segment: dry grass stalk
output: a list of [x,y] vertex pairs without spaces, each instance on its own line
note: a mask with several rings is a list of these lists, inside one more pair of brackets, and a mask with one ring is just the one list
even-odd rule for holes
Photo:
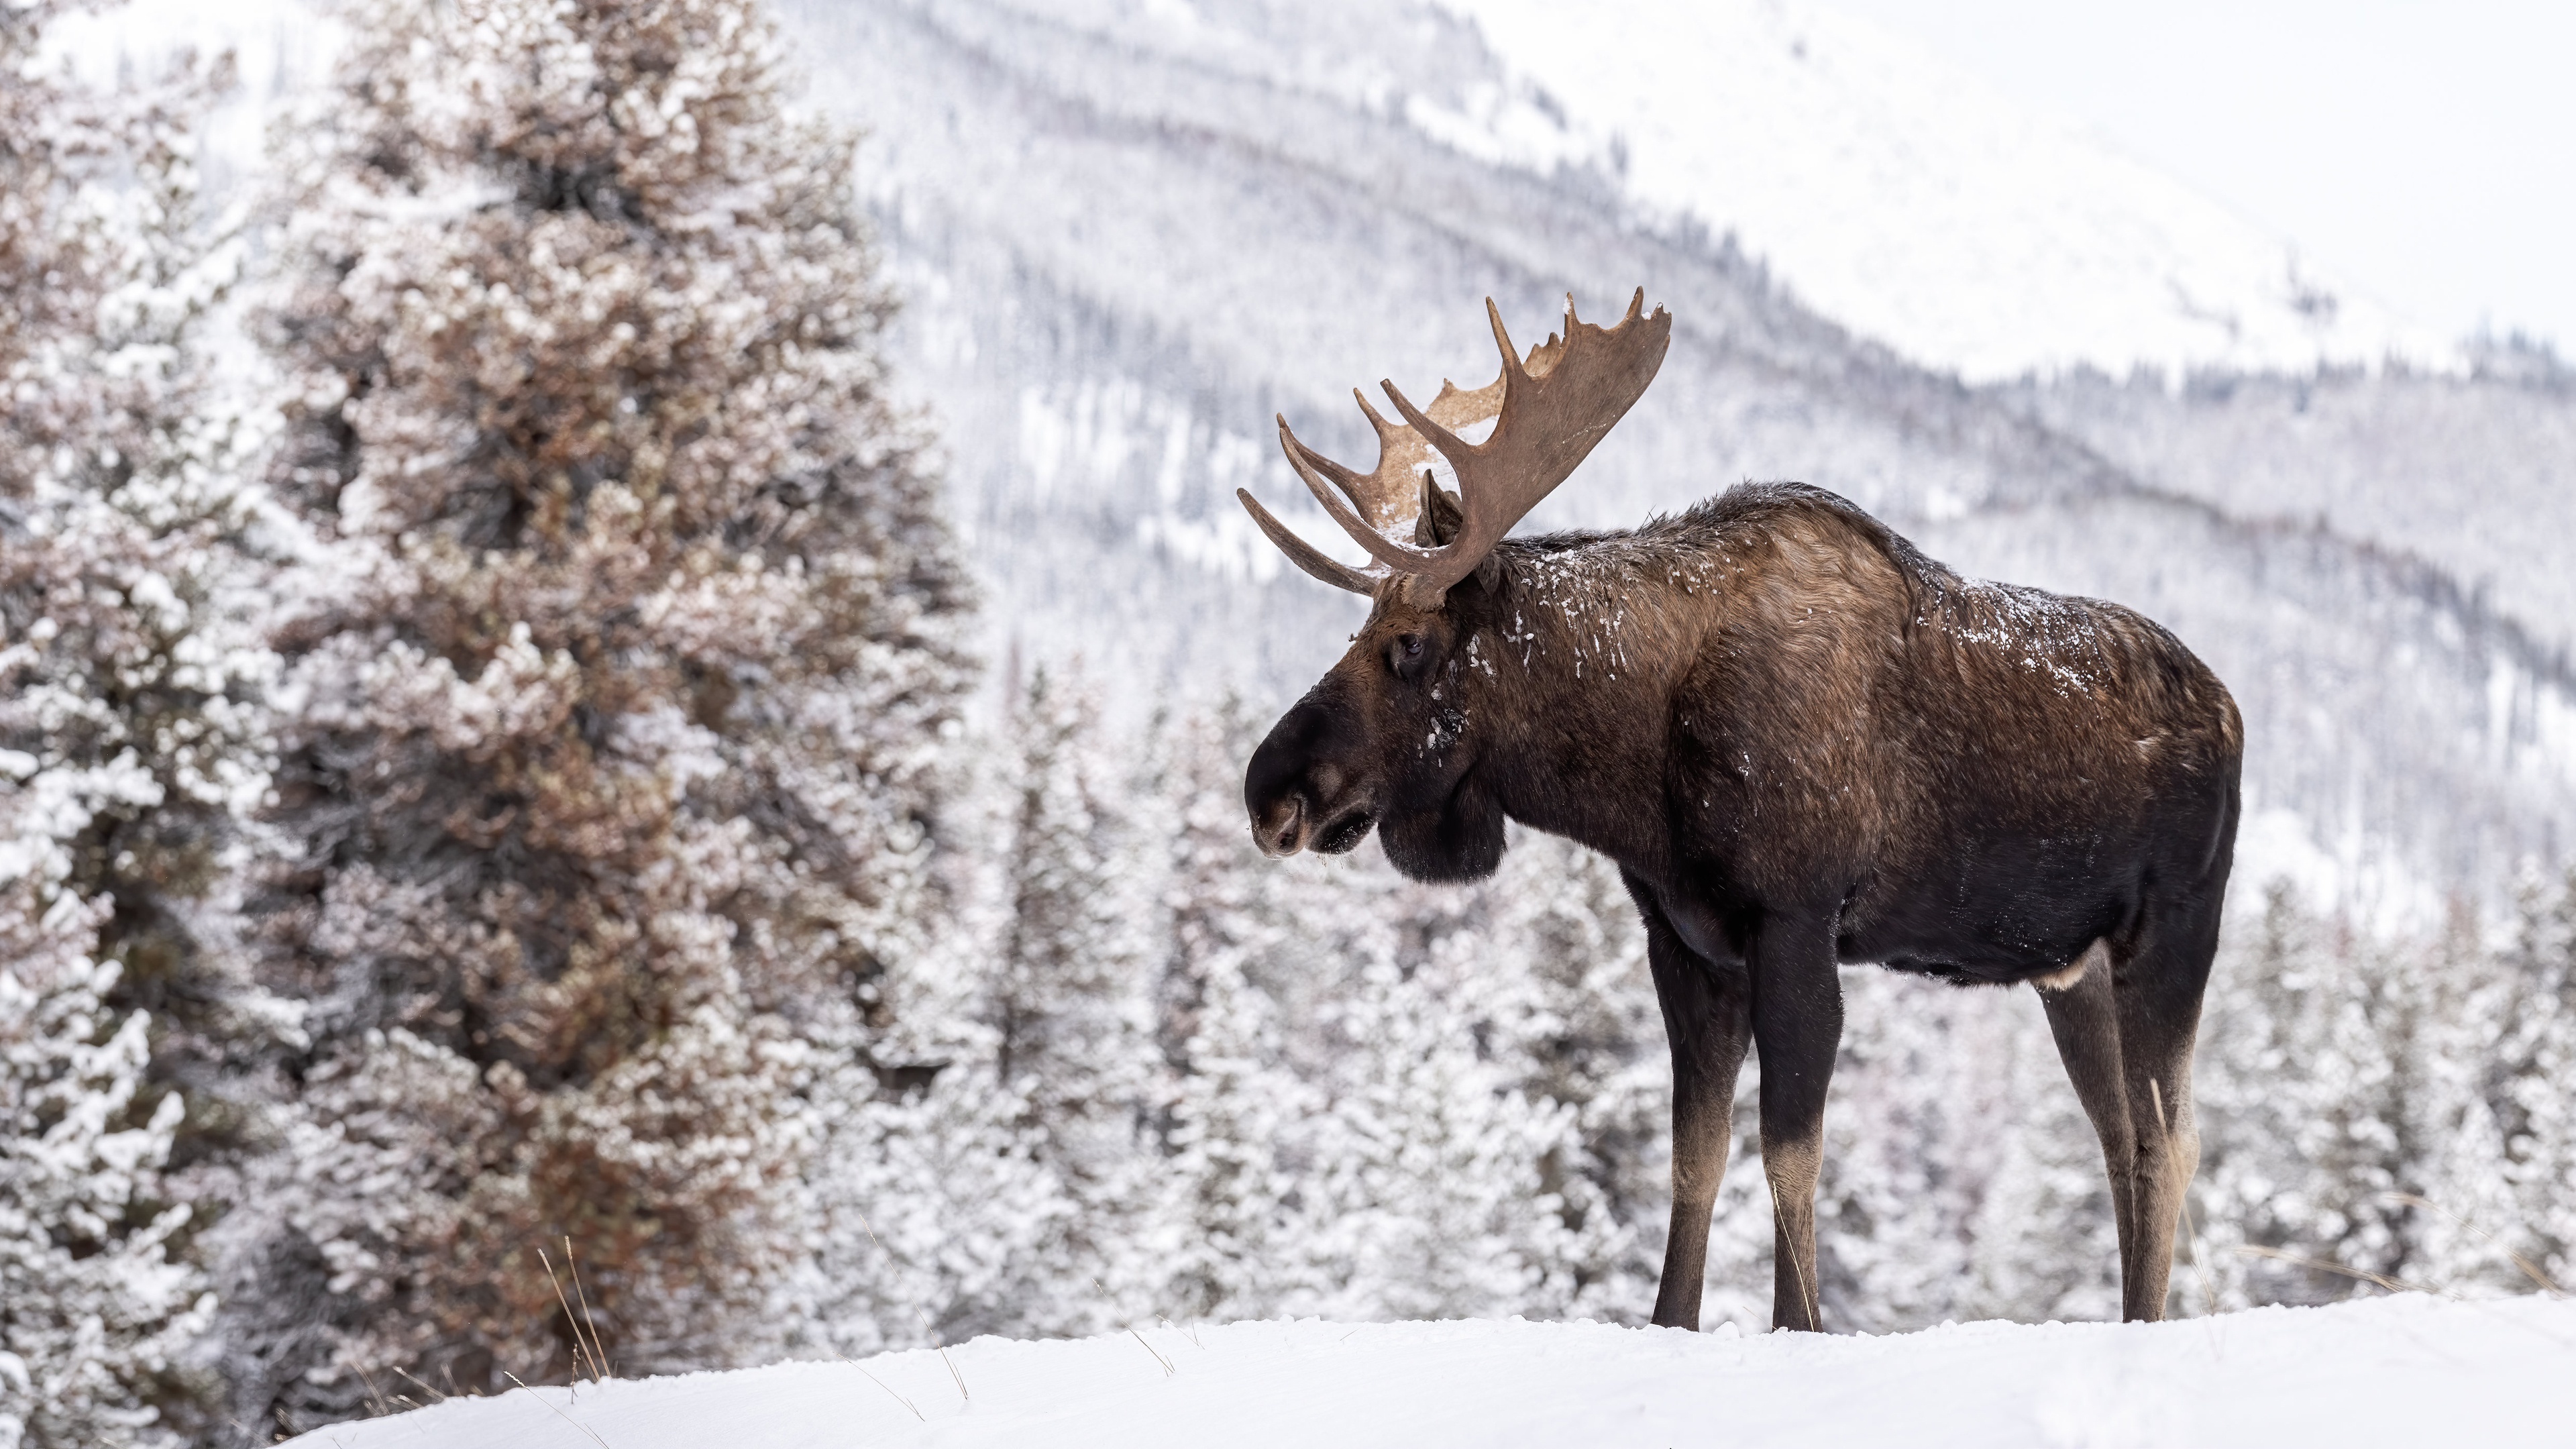
[[2554,1297],[2566,1297],[2566,1292],[2535,1263],[2467,1219],[2421,1196],[2407,1193],[2389,1193],[2383,1195],[2383,1200],[2439,1213],[2505,1252],[2512,1263],[2544,1292]]
[[2412,1283],[2385,1275],[2349,1267],[2326,1260],[2302,1256],[2279,1249],[2254,1245],[2241,1245],[2234,1250],[2242,1255],[2280,1261],[2316,1271],[2326,1272],[2369,1283],[2391,1292],[2419,1292],[2439,1294],[2443,1291],[2430,1286]]
[[540,1247],[539,1254],[573,1337],[576,1377],[586,1370],[595,1383],[603,1381],[606,1376],[602,1371],[602,1365],[590,1357],[587,1346],[583,1340],[580,1322],[575,1316],[571,1305],[544,1249]]
[[[2180,1218],[2187,1248],[2204,1292],[2204,1317],[2214,1317],[2220,1312],[2213,1276],[2210,1271],[2197,1234],[2190,1207],[2190,1184],[2186,1179],[2180,1197]],[[2179,1173],[2180,1158],[2161,1098],[2160,1084],[2151,1077],[2149,1083],[2151,1100],[2158,1117],[2169,1165]]]
[[561,1419],[587,1436],[602,1449],[609,1449],[604,1440],[594,1431],[572,1418],[559,1407],[537,1395],[513,1373],[504,1370],[504,1376],[519,1388],[528,1390],[537,1401],[544,1404]]
[[567,1259],[567,1267],[573,1279],[575,1294],[580,1303],[583,1321],[587,1325],[592,1353],[595,1361],[608,1368],[610,1376],[614,1377],[614,1369],[604,1352],[604,1348],[578,1267],[571,1239],[568,1234],[563,1238]]
[[843,1355],[842,1361],[857,1370],[883,1390],[915,1415],[916,1419],[926,1423],[926,1417],[911,1400],[897,1392],[859,1364]]
[[926,1312],[916,1306],[916,1315],[925,1333],[948,1368],[961,1396],[962,1401],[971,1402],[971,1397],[961,1373],[948,1353],[946,1346],[940,1342],[940,1337],[927,1318]]
[[[947,1367],[961,1395],[961,1401],[972,1403],[965,1381],[924,1311],[916,1305],[916,1315],[925,1333]],[[857,1216],[871,1242],[891,1260],[892,1256],[874,1232],[873,1227],[864,1212],[858,1212]]]
[[444,1402],[450,1396],[441,1392],[400,1367],[396,1367],[394,1371],[433,1397],[434,1402]]
[[1163,1369],[1168,1378],[1177,1373],[1176,1365],[1152,1346],[1149,1342],[1143,1339],[1141,1332],[1131,1326],[1128,1331],[1138,1341]]
[[356,1369],[368,1392],[368,1404],[371,1416],[381,1416],[391,1414],[393,1409],[363,1364],[356,1364]]

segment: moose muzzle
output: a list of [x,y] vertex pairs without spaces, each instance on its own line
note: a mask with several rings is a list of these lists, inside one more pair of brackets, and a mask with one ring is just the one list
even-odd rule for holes
[[1349,764],[1360,744],[1343,708],[1337,708],[1324,687],[1284,714],[1254,754],[1245,776],[1245,801],[1257,846],[1268,856],[1285,857],[1310,847],[1325,853],[1345,853],[1363,841],[1376,821],[1369,791]]

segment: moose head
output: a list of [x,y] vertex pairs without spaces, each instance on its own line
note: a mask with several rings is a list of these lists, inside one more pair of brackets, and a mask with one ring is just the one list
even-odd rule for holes
[[[1352,850],[1376,827],[1392,862],[1418,880],[1465,880],[1491,873],[1504,850],[1504,811],[1475,778],[1481,756],[1457,684],[1461,650],[1475,647],[1474,606],[1489,600],[1498,573],[1493,551],[1512,527],[1573,472],[1651,383],[1669,346],[1671,318],[1662,307],[1646,316],[1640,287],[1620,323],[1606,329],[1579,320],[1569,295],[1563,329],[1520,356],[1490,298],[1486,305],[1502,368],[1493,383],[1468,391],[1446,381],[1428,409],[1418,408],[1388,380],[1380,384],[1404,422],[1391,422],[1354,391],[1380,442],[1375,469],[1361,475],[1308,448],[1278,419],[1282,449],[1325,511],[1372,556],[1366,568],[1340,564],[1286,528],[1245,489],[1237,494],[1265,534],[1310,576],[1372,598],[1374,607],[1345,657],[1270,732],[1249,765],[1245,789],[1257,844],[1270,856]],[[1429,466],[1434,450],[1452,466],[1460,488],[1455,496],[1438,487]],[[1491,420],[1495,428],[1482,444],[1463,441],[1458,431]]]

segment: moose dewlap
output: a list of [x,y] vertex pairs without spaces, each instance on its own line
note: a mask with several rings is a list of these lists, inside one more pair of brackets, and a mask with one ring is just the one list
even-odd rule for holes
[[[1350,651],[1275,726],[1248,764],[1244,793],[1256,840],[1269,855],[1352,850],[1375,828],[1397,868],[1420,880],[1473,880],[1496,868],[1510,819],[1575,840],[1616,860],[1644,922],[1675,1073],[1673,1208],[1655,1322],[1696,1327],[1711,1210],[1727,1155],[1734,1081],[1749,1045],[1760,1057],[1762,1158],[1776,1213],[1775,1323],[1818,1329],[1813,1219],[1823,1108],[1842,1023],[1838,962],[1876,962],[1961,983],[2037,986],[2071,1080],[2103,1143],[2120,1243],[2125,1317],[2161,1318],[2181,1197],[2198,1161],[2188,1070],[2238,822],[2242,723],[2226,688],[2166,630],[2116,604],[1961,578],[1834,493],[1795,483],[1746,485],[1633,531],[1505,538],[1646,391],[1671,341],[1671,317],[1643,311],[1643,291],[1607,330],[1566,313],[1563,332],[1518,355],[1489,299],[1502,375],[1472,392],[1446,383],[1427,410],[1382,383],[1401,424],[1360,401],[1380,439],[1380,462],[1364,475],[1305,448],[1280,420],[1282,448],[1317,500],[1372,560],[1356,568],[1323,555],[1242,494],[1261,529],[1308,574],[1374,601]],[[1427,467],[1435,451],[1456,472],[1457,494],[1438,488]],[[1456,431],[1492,419],[1488,440],[1470,445]]]

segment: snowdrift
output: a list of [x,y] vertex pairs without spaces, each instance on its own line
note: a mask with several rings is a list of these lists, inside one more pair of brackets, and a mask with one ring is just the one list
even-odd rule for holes
[[2536,1298],[2466,1303],[2413,1294],[2322,1308],[2277,1308],[2157,1325],[1973,1323],[1885,1337],[1744,1336],[1515,1320],[1403,1324],[1247,1323],[1189,1331],[1164,1327],[1079,1341],[978,1340],[947,1352],[911,1351],[851,1362],[800,1362],[747,1371],[520,1391],[318,1430],[291,1442],[306,1449],[580,1449],[845,1448],[853,1445],[1080,1446],[1679,1445],[2275,1446],[2564,1443],[2576,1366],[2576,1302]]

